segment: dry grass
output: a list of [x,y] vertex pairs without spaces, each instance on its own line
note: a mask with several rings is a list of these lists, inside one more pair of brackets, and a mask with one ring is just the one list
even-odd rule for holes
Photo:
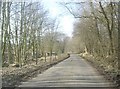
[[100,57],[91,55],[87,53],[81,53],[80,56],[87,60],[89,62],[95,67],[96,67],[96,68],[101,74],[105,75],[105,77],[109,80],[110,80],[115,83],[119,86],[120,86],[120,71],[118,70],[118,66],[114,60],[113,62],[114,59],[110,56],[109,56],[105,58]]

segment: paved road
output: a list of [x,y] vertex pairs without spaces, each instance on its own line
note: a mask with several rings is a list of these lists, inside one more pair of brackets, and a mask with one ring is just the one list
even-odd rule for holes
[[41,74],[40,74],[36,77],[26,82],[23,82],[21,86],[20,84],[20,87],[91,87],[90,89],[94,89],[92,87],[99,87],[97,88],[96,89],[100,88],[98,89],[112,89],[109,87],[113,87],[113,84],[109,82],[101,75],[97,72],[95,68],[94,68],[83,59],[76,55],[77,54],[72,54],[71,57],[50,68]]

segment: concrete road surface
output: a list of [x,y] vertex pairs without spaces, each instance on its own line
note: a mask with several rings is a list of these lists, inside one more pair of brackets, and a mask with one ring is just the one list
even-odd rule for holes
[[26,82],[22,82],[22,85],[18,86],[21,87],[87,87],[89,89],[94,89],[92,88],[101,89],[114,89],[110,87],[114,87],[114,86],[111,82],[107,81],[104,77],[97,72],[95,68],[94,68],[87,62],[82,58],[75,54],[72,54],[71,57],[50,68],[42,73],[43,74],[40,74],[36,77]]

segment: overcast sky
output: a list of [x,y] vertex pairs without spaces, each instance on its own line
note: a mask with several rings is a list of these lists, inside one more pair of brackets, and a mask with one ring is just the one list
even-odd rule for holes
[[68,12],[67,11],[65,8],[62,8],[64,7],[59,4],[59,1],[63,1],[61,0],[43,0],[45,6],[49,11],[51,17],[57,17],[59,19],[61,28],[60,31],[66,34],[71,37],[72,36],[73,26],[74,19],[72,15]]

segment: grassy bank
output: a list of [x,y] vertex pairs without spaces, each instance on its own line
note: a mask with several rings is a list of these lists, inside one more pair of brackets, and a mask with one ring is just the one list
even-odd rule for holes
[[118,86],[116,87],[120,87],[120,72],[117,67],[115,64],[114,67],[110,66],[107,62],[106,63],[107,57],[105,61],[105,58],[103,62],[102,59],[103,58],[97,57],[96,57],[87,53],[88,54],[84,53],[81,53],[80,56],[85,59],[93,66],[103,75],[105,76],[105,78],[111,81],[115,84]]

